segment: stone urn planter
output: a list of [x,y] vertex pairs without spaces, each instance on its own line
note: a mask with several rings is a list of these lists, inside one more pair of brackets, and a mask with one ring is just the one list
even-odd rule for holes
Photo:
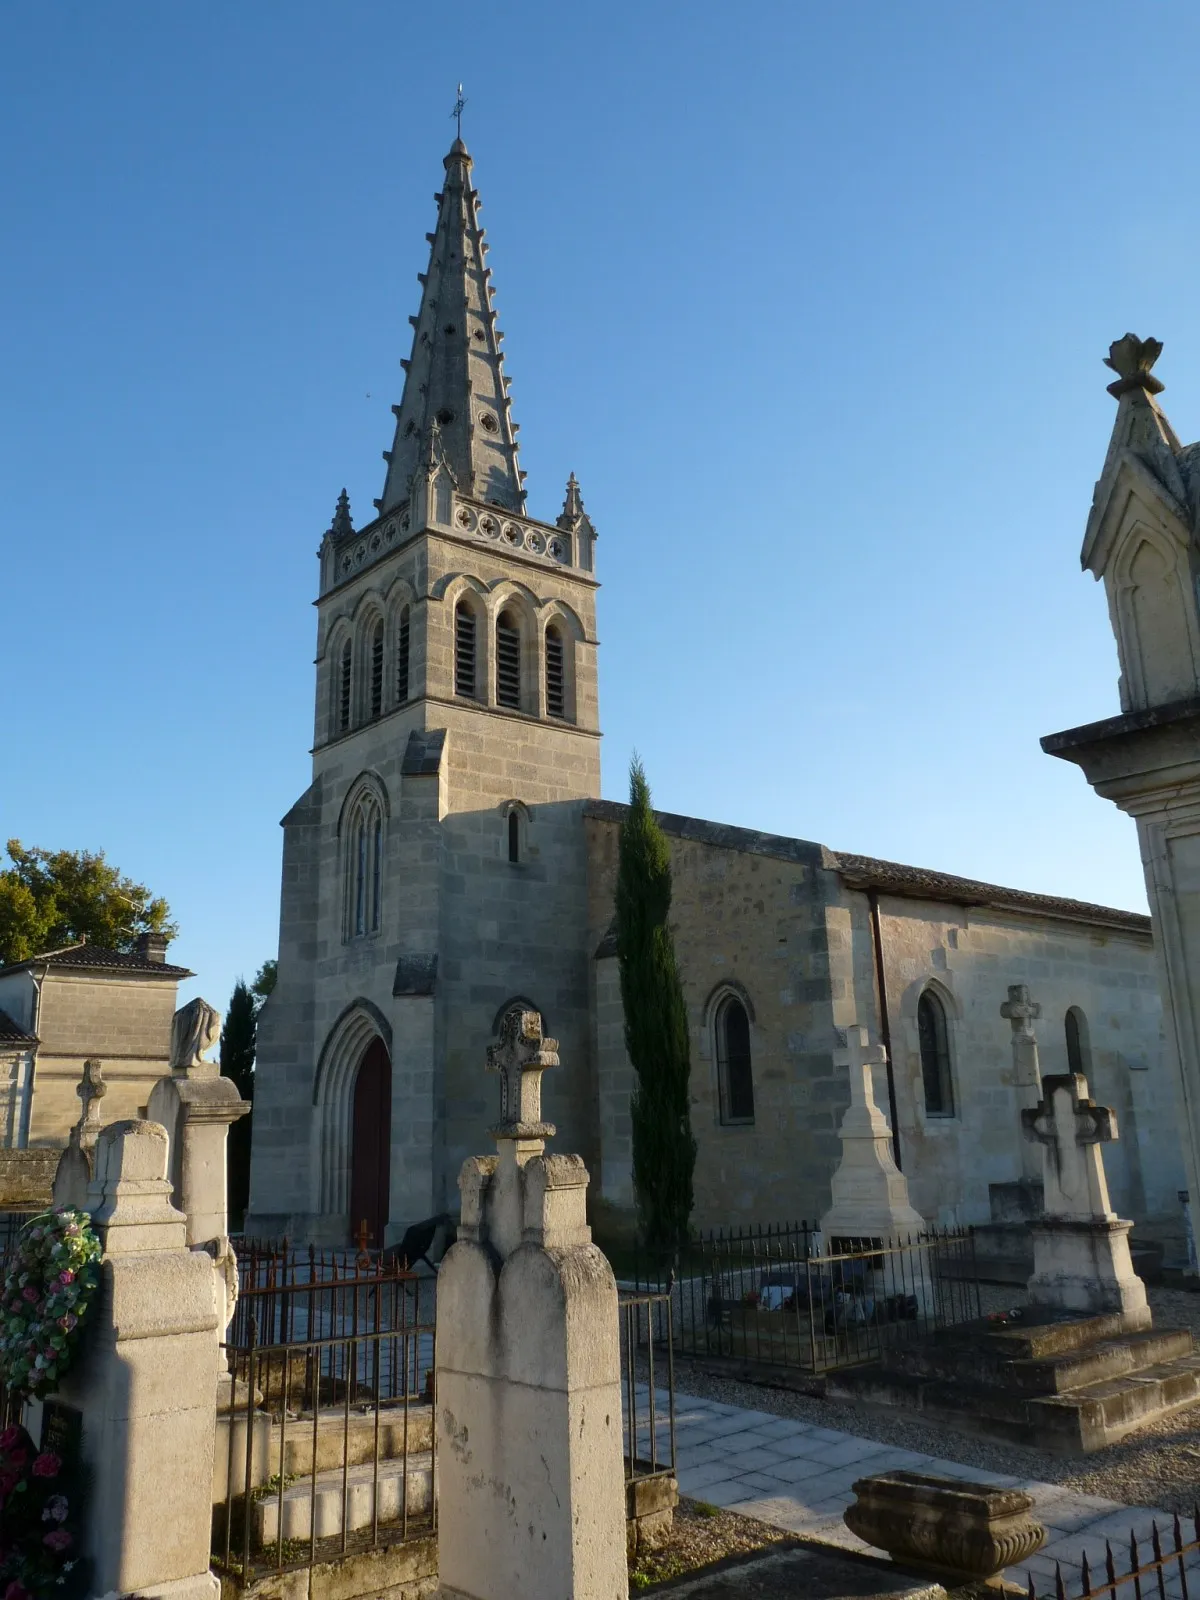
[[1001,1571],[1028,1558],[1044,1544],[1047,1532],[1032,1516],[1033,1499],[1023,1491],[897,1471],[860,1479],[853,1485],[857,1500],[844,1513],[845,1524],[863,1540],[888,1552],[895,1560],[962,1583],[982,1581],[999,1587]]

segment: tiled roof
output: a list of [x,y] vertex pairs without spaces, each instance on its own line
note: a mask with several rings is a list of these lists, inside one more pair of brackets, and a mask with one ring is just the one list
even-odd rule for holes
[[[830,850],[814,843],[666,813],[655,813],[660,824],[668,834],[722,848],[836,870],[849,887],[880,890],[899,896],[1020,911],[1150,934],[1152,921],[1148,915],[1064,898],[1007,888],[931,870]],[[628,808],[624,803],[591,799],[583,809],[586,817],[620,823]],[[596,955],[615,955],[615,934],[611,928]]]
[[1065,898],[1007,888],[931,870],[840,852],[830,852],[837,869],[849,887],[872,888],[902,896],[943,901],[958,905],[979,905],[1030,912],[1150,933],[1152,919],[1147,915]]
[[22,970],[34,965],[39,966],[134,972],[179,980],[194,975],[190,969],[164,962],[153,961],[135,952],[122,952],[86,943],[80,943],[59,950],[43,953],[29,959],[0,969],[0,974]]
[[6,1010],[0,1009],[0,1044],[5,1045],[24,1043],[38,1043],[37,1038],[24,1030]]

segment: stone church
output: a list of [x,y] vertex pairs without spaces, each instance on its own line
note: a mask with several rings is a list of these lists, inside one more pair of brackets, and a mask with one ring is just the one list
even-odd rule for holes
[[[630,1216],[629,1064],[625,1054],[611,917],[621,805],[601,799],[596,534],[573,475],[552,521],[528,513],[471,157],[459,139],[449,151],[406,376],[376,515],[356,530],[344,492],[320,548],[312,783],[285,817],[278,983],[260,1021],[249,1231],[341,1244],[364,1223],[375,1242],[394,1242],[411,1222],[457,1206],[456,1175],[498,1113],[497,1083],[484,1074],[485,1047],[512,1006],[535,1007],[558,1042],[562,1066],[545,1079],[545,1107],[562,1149],[582,1152],[590,1167],[593,1212],[614,1226]],[[837,852],[820,844],[664,814],[673,852],[675,933],[692,1028],[692,1123],[698,1143],[695,1222],[712,1225],[817,1217],[827,1208],[849,1089],[839,1030],[861,1023],[888,1051],[874,1083],[917,1209],[931,1222],[986,1221],[990,1188],[1031,1170],[1020,1140],[1006,989],[1024,982],[1037,1005],[1043,1071],[1084,1070],[1098,1099],[1117,1108],[1123,1137],[1105,1153],[1116,1206],[1151,1227],[1175,1221],[1181,1176],[1148,917]]]

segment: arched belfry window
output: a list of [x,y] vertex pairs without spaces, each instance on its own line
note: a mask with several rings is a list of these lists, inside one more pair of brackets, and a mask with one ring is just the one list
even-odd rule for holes
[[383,621],[376,624],[371,637],[370,698],[370,718],[377,719],[382,714],[383,700],[384,630]]
[[353,649],[351,641],[347,639],[343,645],[340,658],[338,682],[337,715],[338,732],[346,732],[350,727]]
[[520,819],[517,811],[513,810],[508,814],[507,825],[508,858],[510,863],[518,863],[520,859]]
[[364,788],[350,808],[346,832],[345,867],[345,937],[351,939],[379,932],[382,915],[382,883],[384,863],[384,842],[383,813],[379,798],[374,789]]
[[546,716],[557,718],[566,718],[565,654],[563,636],[557,626],[551,625],[546,630],[545,678]]
[[410,688],[409,662],[410,652],[410,609],[406,604],[401,610],[397,626],[396,649],[396,698],[399,705],[405,704],[409,700]]
[[917,1011],[919,1044],[926,1116],[949,1117],[954,1115],[954,1105],[946,1011],[941,999],[932,990],[925,990],[919,997]]
[[720,1002],[715,1015],[715,1036],[721,1121],[727,1124],[746,1124],[754,1121],[754,1100],[749,1018],[745,1005],[735,995],[728,995]]
[[455,694],[460,697],[478,699],[477,682],[477,659],[476,618],[471,606],[464,601],[460,601],[455,610],[455,669],[454,678]]
[[1072,1006],[1067,1012],[1064,1021],[1064,1028],[1069,1073],[1087,1075],[1090,1070],[1090,1052],[1086,1017],[1078,1007]]
[[521,635],[518,623],[512,612],[506,610],[500,614],[496,626],[496,701],[498,705],[512,709],[521,709]]

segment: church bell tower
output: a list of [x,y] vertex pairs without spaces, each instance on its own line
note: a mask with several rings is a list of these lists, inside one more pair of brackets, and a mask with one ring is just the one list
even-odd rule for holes
[[251,1215],[258,1230],[342,1243],[364,1223],[374,1239],[391,1242],[413,1221],[456,1206],[455,1179],[489,1111],[481,1070],[485,1046],[513,1001],[543,1010],[576,1071],[560,1074],[548,1112],[574,1149],[587,1141],[588,994],[586,852],[581,808],[600,790],[594,532],[573,474],[559,515],[545,522],[529,515],[471,157],[459,138],[448,153],[421,294],[376,515],[356,529],[345,490],[320,547],[312,785],[286,818],[278,985],[260,1036],[258,1104],[272,1110],[255,1123]]

